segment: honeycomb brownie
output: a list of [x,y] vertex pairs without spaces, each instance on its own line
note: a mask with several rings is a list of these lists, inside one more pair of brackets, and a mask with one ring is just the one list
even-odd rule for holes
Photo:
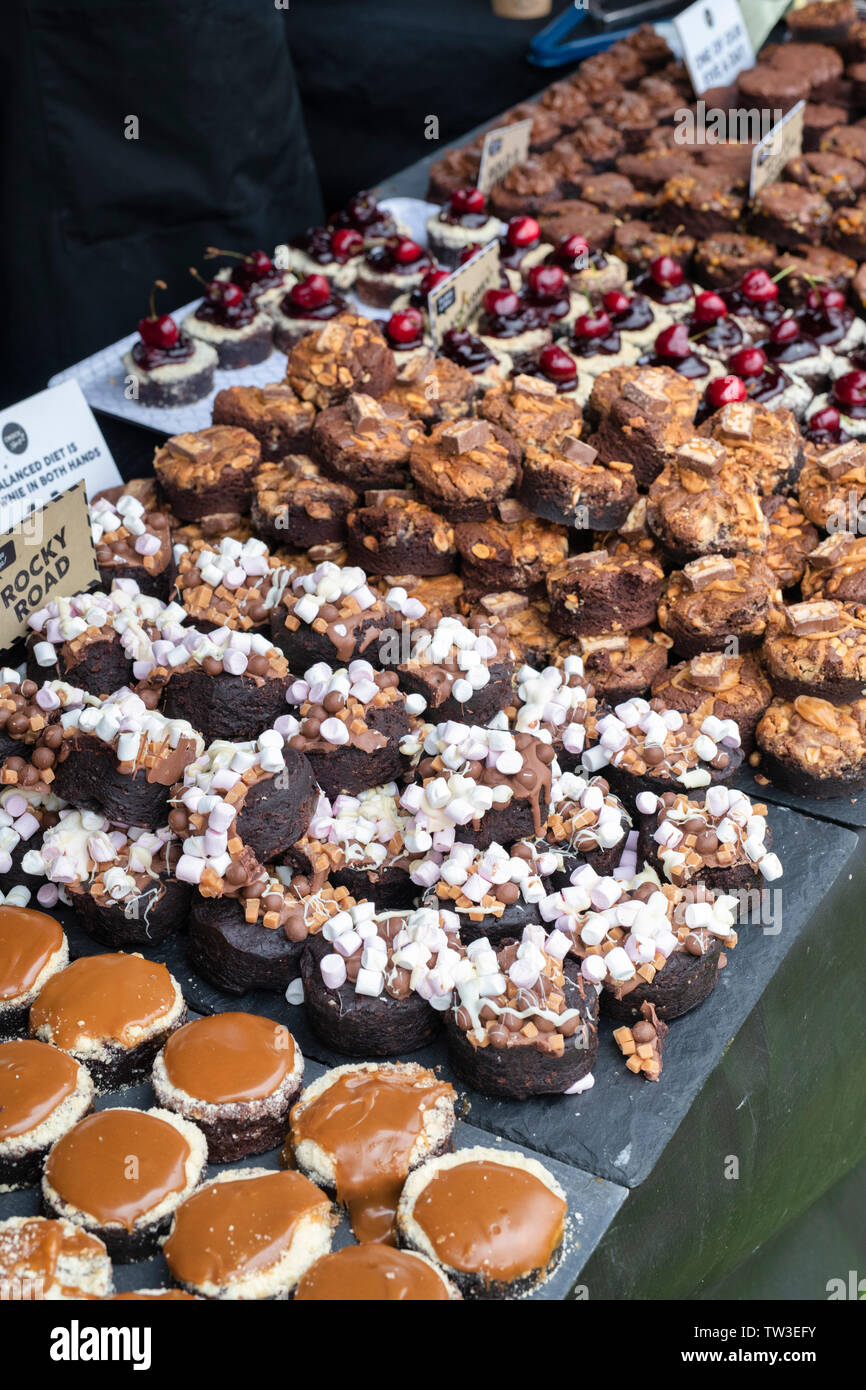
[[425,1302],[459,1300],[461,1295],[434,1262],[418,1254],[378,1244],[365,1244],[345,1247],[321,1257],[300,1278],[293,1295],[294,1301],[347,1301],[358,1302],[421,1301]]
[[405,490],[375,490],[365,493],[363,504],[349,512],[347,519],[348,540],[347,553],[350,563],[360,564],[371,574],[382,575],[408,573],[419,575],[438,575],[451,572],[456,556],[453,529],[445,520]]
[[774,699],[758,725],[756,740],[761,753],[761,767],[775,785],[802,796],[823,798],[854,795],[866,787],[866,700],[857,700],[847,705],[839,705],[808,695],[798,695],[791,701]]
[[154,1057],[171,1032],[186,1021],[186,1007],[179,985],[163,964],[144,959],[140,954],[109,953],[82,957],[52,976],[42,987],[30,1011],[29,1025],[31,1036],[60,1048],[85,1065],[98,1091],[116,1090],[138,1083],[148,1075]]
[[590,398],[588,413],[600,413],[602,417],[597,432],[590,440],[602,459],[619,459],[631,464],[637,486],[647,488],[674,457],[677,449],[688,436],[700,397],[700,384],[678,375],[670,366],[639,367],[633,374],[621,375],[612,384],[612,395],[608,409],[601,391]]
[[286,1300],[306,1270],[329,1251],[337,1220],[327,1196],[298,1172],[278,1172],[259,1167],[227,1170],[202,1185],[176,1208],[164,1252],[171,1276],[186,1291],[214,1301]]
[[155,451],[153,466],[162,493],[175,516],[184,521],[194,521],[215,512],[246,512],[249,508],[253,477],[261,461],[261,446],[258,439],[247,430],[236,426],[214,425],[193,433],[188,432],[173,436]]
[[767,806],[761,803],[754,803],[742,792],[720,786],[709,789],[704,802],[695,801],[683,793],[667,793],[660,798],[651,792],[642,793],[639,799],[639,854],[661,877],[680,887],[700,883],[711,889],[732,892],[775,880],[782,876],[782,866],[778,856],[771,851],[772,834],[767,822]]
[[48,982],[67,966],[69,958],[68,944],[60,923],[43,912],[7,904],[0,906],[0,1035],[11,1036],[26,1031],[30,1007]]
[[483,594],[475,608],[470,609],[470,617],[479,616],[501,623],[505,626],[515,661],[537,667],[546,665],[561,639],[549,624],[549,606],[544,599],[532,599],[525,593],[513,591]]
[[687,563],[682,570],[671,574],[657,604],[659,626],[672,638],[677,655],[689,658],[705,652],[729,650],[734,639],[735,651],[746,651],[760,644],[766,630],[773,604],[782,599],[774,577],[762,557],[754,554],[735,555],[731,557],[708,553]]
[[490,209],[495,218],[506,221],[519,214],[537,214],[549,204],[563,198],[563,180],[553,167],[537,156],[514,166],[491,188],[489,197]]
[[860,698],[866,686],[866,608],[819,597],[784,607],[771,615],[762,651],[762,660],[775,695],[792,701],[799,695],[812,696],[836,704],[847,704]]
[[796,499],[776,494],[763,498],[761,505],[770,527],[770,534],[764,558],[776,579],[779,589],[790,589],[802,581],[807,565],[807,556],[818,545],[819,535],[817,528],[808,521]]
[[715,893],[699,884],[686,889],[660,882],[654,871],[648,867],[630,881],[594,880],[586,865],[584,882],[577,885],[572,901],[554,901],[549,910],[560,913],[557,927],[571,942],[566,972],[573,972],[572,956],[579,962],[579,974],[600,989],[603,1012],[626,1023],[641,1018],[644,1005],[652,1005],[660,1019],[671,1021],[699,1005],[710,995],[727,960],[723,952],[737,943],[734,921],[739,899],[731,895]]
[[[758,233],[778,246],[793,246],[803,242],[815,244],[823,240],[831,226],[832,206],[821,194],[792,182],[783,181],[766,185],[757,193],[752,205],[752,223]],[[837,246],[846,254],[844,246]]]
[[173,1034],[155,1060],[152,1080],[158,1106],[195,1123],[205,1136],[209,1163],[229,1162],[268,1151],[283,1140],[292,1106],[300,1093],[305,1060],[286,1026],[250,1013],[227,1011],[194,1020]]
[[94,1086],[85,1068],[68,1055],[46,1044],[32,1040],[13,1040],[0,1043],[0,1193],[38,1184],[41,1175],[43,1162],[51,1146],[93,1107]]
[[425,907],[446,909],[458,915],[460,941],[467,945],[483,939],[496,949],[508,938],[515,937],[528,923],[540,923],[537,905],[547,892],[550,876],[564,867],[565,857],[543,841],[523,841],[509,850],[494,841],[483,850],[457,841],[446,855],[436,851],[414,862],[411,880],[424,890],[420,904]]
[[427,718],[440,721],[449,719],[468,720],[485,725],[504,705],[510,693],[513,667],[507,631],[503,625],[485,618],[464,621],[456,617],[444,616],[437,619],[424,620],[412,632],[410,654],[398,663],[400,685],[410,697],[421,697],[426,703]]
[[741,764],[743,756],[737,724],[732,720],[719,720],[712,712],[711,698],[688,714],[662,707],[661,701],[654,697],[652,702],[634,698],[597,720],[599,740],[582,755],[586,773],[593,774],[606,767],[605,779],[630,811],[634,805],[637,794],[646,788],[661,794],[669,790],[694,789],[729,779]]
[[322,1044],[348,1056],[385,1056],[416,1051],[431,1041],[439,1029],[443,1005],[431,1001],[450,990],[450,970],[459,958],[456,914],[429,909],[390,909],[377,913],[372,903],[363,903],[331,920],[319,935],[309,939],[301,959],[305,1011],[309,1026]]
[[519,478],[520,446],[505,430],[482,419],[470,419],[435,425],[428,437],[416,439],[410,453],[410,470],[421,500],[440,512],[450,521],[480,520],[490,515],[492,508],[512,489]]
[[288,852],[287,861],[307,876],[324,875],[336,886],[344,886],[355,899],[373,901],[379,909],[402,905],[416,896],[410,877],[411,860],[403,839],[410,816],[398,805],[399,789],[396,781],[362,790],[356,797],[342,792],[331,802],[324,796],[320,798],[306,834]]
[[343,666],[355,659],[366,659],[376,666],[386,664],[393,635],[400,625],[400,619],[415,620],[424,616],[425,606],[399,586],[389,587],[386,597],[378,596],[367,583],[367,576],[362,569],[323,561],[309,574],[298,576],[272,613],[272,632],[275,642],[287,656],[291,669],[303,671],[318,661]]
[[[203,1176],[208,1155],[204,1136],[194,1124],[158,1107],[144,1111],[118,1106],[83,1118],[54,1144],[47,1158],[42,1183],[42,1204],[47,1215],[71,1221],[102,1241],[114,1261],[121,1263],[152,1257],[156,1252],[177,1206],[196,1188]],[[134,1153],[136,1162],[133,1172],[128,1158]]]
[[768,522],[761,509],[758,492],[750,488],[743,472],[727,464],[725,450],[717,441],[694,437],[687,438],[677,451],[676,462],[668,465],[650,487],[647,519],[650,530],[673,562],[683,564],[689,560],[709,555],[762,554],[769,535]]
[[815,531],[816,543],[805,556],[805,572],[802,578],[802,595],[804,599],[819,598],[857,604],[866,603],[866,538],[860,538],[847,531],[837,532],[818,543]]
[[606,463],[597,460],[597,452],[589,443],[572,436],[566,436],[557,444],[555,453],[529,444],[524,453],[522,475],[516,496],[529,511],[549,521],[580,529],[604,531],[624,522],[636,500],[636,483],[630,462],[613,459]]
[[[170,788],[180,779],[186,766],[202,753],[204,742],[201,735],[183,719],[172,719],[148,708],[144,700],[127,688],[121,688],[98,705],[66,711],[55,761],[53,790],[67,802],[86,809],[98,810],[121,825],[134,825],[155,830],[166,823]],[[41,737],[51,742],[54,730],[49,727]]]
[[[600,702],[612,706],[626,701],[632,697],[645,695],[667,666],[670,641],[666,634],[648,628],[627,632],[611,632],[578,637],[578,650],[587,678]],[[569,662],[573,642],[569,639],[558,646],[552,655],[555,661]]]
[[0,1222],[0,1281],[6,1287],[21,1287],[21,1298],[57,1301],[72,1301],[106,1298],[112,1291],[112,1264],[103,1242],[67,1220],[50,1220],[40,1216],[16,1216]]
[[90,507],[91,532],[102,583],[107,591],[117,577],[133,580],[141,593],[165,600],[168,594],[171,553],[170,521],[167,513],[156,510],[155,489],[149,505],[133,492],[121,488],[111,488],[94,500]]
[[612,554],[603,549],[577,554],[547,573],[547,586],[552,625],[565,634],[577,636],[625,631],[653,624],[664,581],[664,573],[660,564],[652,558],[635,552]]
[[849,440],[845,443],[810,455],[799,476],[797,491],[798,500],[807,518],[820,528],[836,533],[856,527],[856,520],[861,500],[866,497],[866,452],[860,440]]
[[723,288],[737,283],[748,270],[757,266],[769,271],[774,265],[777,253],[772,244],[760,237],[725,230],[717,234],[704,238],[695,246],[694,259],[696,277],[702,285],[712,288]]
[[424,707],[421,697],[403,694],[396,671],[377,671],[367,662],[358,660],[337,671],[320,662],[289,686],[287,700],[298,707],[298,715],[281,715],[274,724],[291,749],[308,759],[318,786],[333,800],[343,791],[351,795],[401,776],[407,765],[400,751],[400,742],[410,731],[409,713],[420,716]]
[[445,356],[436,356],[431,352],[425,352],[399,365],[394,384],[383,394],[382,403],[386,406],[397,407],[413,418],[429,424],[458,419],[471,413],[474,402],[482,387],[470,370]]
[[397,1244],[433,1259],[467,1299],[508,1299],[543,1284],[557,1263],[565,1232],[567,1202],[562,1188],[538,1160],[497,1148],[471,1147],[434,1160],[409,1176],[401,1196],[397,1217]]
[[260,442],[262,460],[278,460],[288,454],[308,452],[316,408],[308,401],[301,400],[286,382],[277,382],[261,386],[230,386],[219,391],[213,401],[213,424],[244,429]]
[[287,364],[286,381],[303,401],[312,403],[319,411],[338,404],[354,391],[378,399],[393,383],[396,372],[395,360],[379,324],[363,317],[346,314],[301,339],[292,350]]
[[456,1121],[454,1088],[417,1063],[366,1062],[335,1067],[308,1085],[291,1111],[291,1126],[282,1155],[285,1165],[295,1167],[327,1193],[349,1214],[354,1234],[363,1245],[393,1242],[393,1227],[401,1190],[410,1171],[452,1148]]
[[449,1061],[458,1075],[476,1090],[490,1096],[516,1099],[569,1092],[591,1072],[598,1048],[597,991],[583,979],[566,976],[562,963],[570,942],[560,933],[546,934],[542,925],[525,927],[520,938],[506,940],[497,952],[484,940],[474,952],[467,951],[473,970],[457,982],[452,1008],[444,1014]]
[[423,277],[432,265],[432,258],[425,249],[407,235],[396,235],[370,245],[360,262],[353,286],[354,293],[361,302],[378,309],[389,308],[397,297],[418,287]]
[[135,663],[150,651],[155,640],[180,634],[186,614],[177,604],[168,606],[159,599],[140,593],[133,579],[119,579],[108,595],[100,592],[75,594],[51,600],[27,618],[27,667],[29,676],[41,681],[57,677],[93,694],[104,696],[129,682],[133,678]]
[[846,158],[836,153],[817,152],[798,156],[786,165],[784,171],[785,178],[821,195],[833,208],[854,205],[866,186],[866,168],[856,160]]
[[[568,552],[568,533],[564,527],[523,515],[512,521],[489,518],[484,521],[460,523],[454,531],[456,546],[461,558],[461,569],[466,599],[470,604],[487,592],[516,591],[542,591],[547,570],[566,559]],[[500,506],[501,514],[508,518],[511,512],[504,501]]]
[[255,475],[251,516],[256,532],[267,544],[295,546],[303,549],[325,543],[342,541],[346,535],[345,518],[358,501],[356,492],[344,483],[325,477],[316,463],[304,454],[289,454],[276,462],[264,463]]
[[690,714],[710,700],[710,712],[721,721],[734,719],[739,727],[741,746],[745,754],[750,753],[754,745],[754,732],[758,721],[772,699],[772,689],[763,671],[758,653],[750,650],[741,655],[731,655],[718,651],[702,651],[689,659],[671,667],[652,681],[652,697],[660,701],[663,708],[677,710],[684,714]]
[[215,988],[230,995],[241,995],[250,990],[273,991],[283,996],[289,983],[298,978],[301,956],[308,937],[320,931],[330,918],[349,911],[355,903],[347,888],[331,885],[322,874],[296,874],[286,882],[258,864],[245,866],[247,878],[239,885],[226,880],[219,896],[194,896],[189,920],[188,957],[197,972]]
[[521,373],[506,384],[488,389],[478,406],[479,414],[491,424],[502,428],[524,448],[530,443],[542,447],[555,445],[567,435],[579,435],[582,417],[580,408],[576,402],[559,394],[556,385],[543,377]]
[[[447,721],[432,727],[416,740],[418,762],[414,772],[415,779],[404,790],[400,803],[413,816],[403,838],[410,852],[426,853],[434,842],[446,850],[459,834],[460,840],[484,848],[494,842],[507,846],[521,839],[542,838],[554,778],[560,774],[550,738],[528,732],[511,732],[500,723],[495,729]],[[404,751],[411,751],[407,740]]]
[[[658,231],[647,222],[639,219],[633,219],[622,223],[615,228],[611,242],[610,251],[627,264],[633,275],[644,273],[653,262],[661,256],[668,256],[682,264],[687,263],[695,248],[694,239],[682,233]],[[659,188],[669,178],[682,171],[682,157],[678,156],[676,162],[658,183]],[[627,174],[640,187],[640,182],[630,169],[622,168],[622,172]],[[643,159],[646,155],[630,156],[628,160]]]

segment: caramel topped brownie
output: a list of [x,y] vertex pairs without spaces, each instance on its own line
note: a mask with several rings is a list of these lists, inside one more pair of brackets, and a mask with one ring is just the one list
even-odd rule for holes
[[470,616],[482,616],[503,624],[507,632],[512,654],[516,662],[529,664],[534,667],[546,665],[560,640],[559,634],[549,625],[549,606],[544,599],[532,599],[526,593],[506,590],[500,592],[481,595],[476,608],[470,611]]
[[168,571],[171,558],[170,522],[167,514],[156,509],[155,488],[149,504],[132,491],[125,491],[121,488],[99,496],[90,506],[91,533],[102,580],[107,588],[117,576],[133,578],[142,592],[165,599],[168,589]]
[[782,599],[773,574],[760,556],[747,554],[730,557],[707,554],[687,563],[683,570],[672,573],[658,604],[658,623],[673,638],[675,651],[689,658],[703,652],[728,650],[734,637],[740,650],[746,650],[759,644],[764,634],[772,604]]
[[277,460],[296,452],[305,452],[308,448],[316,412],[313,404],[299,398],[288,383],[278,382],[261,386],[230,386],[219,391],[214,399],[212,420],[215,425],[228,425],[243,428],[260,441],[262,459]]
[[313,450],[325,472],[357,489],[395,486],[399,487],[405,478],[405,471],[413,446],[424,437],[423,425],[398,407],[382,403],[371,396],[353,392],[344,403],[320,411],[313,429]]
[[823,598],[858,604],[866,603],[866,538],[861,538],[848,531],[840,531],[832,534],[812,548],[806,556],[801,588],[804,599]]
[[[500,504],[501,521],[492,516],[482,521],[461,522],[455,529],[456,546],[461,556],[464,587],[468,601],[486,592],[535,590],[542,586],[548,570],[565,559],[568,552],[567,532],[564,527],[524,515],[520,504],[510,505],[513,499],[507,499]],[[510,522],[505,519],[516,513],[516,518]]]
[[393,355],[378,324],[374,321],[347,313],[330,322],[322,329],[305,337],[292,349],[287,366],[286,380],[300,398],[322,410],[339,403],[355,390],[378,399],[393,383],[396,369]]
[[762,509],[769,522],[770,533],[764,559],[774,575],[780,589],[791,588],[802,581],[807,567],[808,556],[818,544],[819,536],[817,528],[808,521],[796,498],[776,494],[762,498]]
[[274,555],[270,555],[264,542],[255,537],[243,543],[225,536],[217,546],[194,542],[190,547],[174,545],[175,574],[173,595],[198,627],[211,625],[245,632],[266,625],[272,608],[280,599],[292,576]]
[[375,490],[365,493],[363,505],[351,510],[347,517],[349,562],[361,564],[369,573],[380,575],[411,573],[417,575],[445,575],[452,569],[456,556],[454,529],[437,513],[404,490]]
[[492,388],[486,392],[479,406],[479,413],[492,424],[500,425],[523,446],[530,443],[542,446],[554,444],[565,435],[579,435],[582,416],[580,407],[570,399],[564,399],[558,394],[555,384],[540,377],[521,374],[505,385]]
[[718,441],[697,436],[687,436],[675,451],[675,461],[667,465],[650,487],[647,520],[650,530],[673,559],[682,562],[714,554],[725,556],[747,553],[763,554],[769,534],[769,525],[761,508],[758,488],[750,488],[741,470],[728,465],[726,448]]
[[801,795],[823,797],[843,796],[860,791],[866,784],[866,700],[858,699],[847,705],[838,705],[803,693],[792,700],[774,699],[758,725],[755,738],[762,754],[762,764],[775,783]]
[[357,493],[344,483],[325,477],[313,459],[301,454],[289,454],[278,461],[263,464],[256,474],[251,509],[252,522],[258,534],[271,544],[307,547],[344,540],[346,515],[357,502]]
[[612,461],[605,466],[598,458],[596,451],[589,443],[567,434],[548,450],[529,444],[525,448],[521,482],[516,495],[528,510],[545,519],[581,529],[607,530],[624,522],[636,500],[637,490],[635,478],[630,462]]
[[859,699],[866,686],[866,607],[854,603],[844,604],[832,599],[816,597],[779,609],[771,615],[762,651],[763,662],[775,694],[790,699],[798,695],[810,695],[842,704]]
[[479,392],[479,384],[471,372],[446,356],[436,357],[432,351],[411,358],[399,366],[393,385],[382,395],[382,404],[398,407],[412,417],[428,423],[458,419],[471,413],[473,403]]
[[[671,462],[677,449],[689,435],[700,398],[700,386],[665,365],[641,367],[631,376],[618,380],[619,389],[591,442],[597,449],[601,460],[617,459],[632,463],[638,486],[647,487],[666,465]],[[599,411],[599,402],[591,397],[588,409]]]
[[771,882],[782,876],[782,865],[777,855],[771,852],[772,837],[767,821],[767,806],[761,803],[754,803],[742,792],[722,786],[709,788],[703,802],[694,801],[685,794],[669,792],[660,797],[652,792],[639,793],[637,809],[642,818],[639,844],[645,860],[669,881],[679,886],[700,882],[711,888],[731,890],[747,886],[758,878]]
[[629,632],[611,632],[581,635],[577,640],[579,657],[572,654],[573,639],[562,640],[553,653],[553,660],[568,669],[568,661],[577,659],[581,661],[587,679],[591,684],[599,700],[609,705],[614,705],[645,693],[664,671],[667,664],[671,640],[666,634],[648,629],[639,629]]
[[807,518],[817,526],[835,533],[856,528],[860,505],[866,498],[866,449],[860,440],[849,440],[830,448],[810,455],[800,474],[797,489],[798,500]]
[[709,700],[711,713],[722,721],[733,719],[738,723],[743,751],[752,751],[756,723],[772,698],[772,689],[764,674],[759,655],[752,650],[739,655],[729,655],[722,651],[705,650],[661,673],[652,683],[652,696],[662,702],[663,708],[675,709],[685,714],[691,713]]
[[482,419],[467,419],[435,425],[428,437],[415,440],[410,453],[410,470],[422,499],[453,521],[484,518],[513,487],[519,477],[520,447],[505,430]]
[[652,625],[665,574],[657,560],[625,547],[621,553],[611,554],[605,549],[584,552],[573,556],[549,572],[546,580],[551,612],[551,622],[561,632],[576,636],[626,631]]
[[805,457],[797,419],[790,411],[783,408],[772,410],[753,401],[740,401],[726,405],[704,422],[697,433],[717,441],[726,451],[726,463],[733,469],[742,473],[749,487],[754,488],[763,496],[785,491],[795,485]]
[[188,432],[171,437],[155,453],[153,464],[158,483],[175,516],[185,521],[194,521],[213,513],[242,513],[248,511],[253,476],[261,460],[261,446],[258,439],[246,429],[225,425],[214,425],[194,433]]

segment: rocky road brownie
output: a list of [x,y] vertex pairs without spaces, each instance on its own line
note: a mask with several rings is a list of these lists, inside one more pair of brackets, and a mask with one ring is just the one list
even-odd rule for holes
[[379,596],[368,586],[366,573],[360,568],[324,561],[309,574],[298,576],[272,613],[272,633],[275,642],[286,655],[291,669],[303,671],[318,661],[342,666],[357,658],[365,658],[375,665],[383,665],[380,647],[399,626],[399,618],[416,619],[424,616],[425,606],[398,587],[389,589],[387,600]]
[[638,799],[639,825],[639,854],[659,875],[678,886],[702,883],[712,889],[733,892],[764,882],[772,882],[782,876],[782,866],[777,855],[771,851],[772,837],[767,821],[767,806],[761,803],[753,803],[740,791],[720,786],[709,789],[703,802],[690,799],[686,794],[670,792],[659,798],[652,792],[643,792]]
[[188,432],[172,437],[155,452],[153,466],[160,488],[174,515],[184,521],[195,521],[210,514],[227,512],[244,513],[249,509],[253,477],[261,461],[261,446],[258,439],[246,429],[228,425],[214,425],[194,433]]
[[93,501],[90,507],[91,532],[101,579],[106,589],[110,589],[116,577],[128,578],[136,583],[140,592],[163,600],[167,598],[171,555],[170,521],[167,514],[156,509],[155,489],[150,479],[150,489],[142,497],[121,487],[108,490]]
[[731,778],[743,759],[738,727],[734,720],[721,720],[711,713],[711,700],[685,715],[676,710],[664,708],[659,700],[632,699],[597,720],[598,741],[583,754],[583,768],[591,775],[606,767],[605,777],[629,810],[633,807],[638,793],[646,788],[661,794],[669,790],[696,789]]
[[485,618],[463,621],[459,618],[446,616],[432,622],[423,621],[412,633],[411,652],[399,665],[400,685],[412,696],[421,697],[426,703],[427,717],[434,720],[458,719],[485,724],[504,706],[510,693],[513,666],[507,632],[502,624]]

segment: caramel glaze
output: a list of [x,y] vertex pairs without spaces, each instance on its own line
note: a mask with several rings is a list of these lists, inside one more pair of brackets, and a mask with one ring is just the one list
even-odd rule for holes
[[40,1124],[76,1090],[79,1068],[73,1058],[49,1045],[38,1041],[14,1040],[0,1045],[0,1142],[28,1133]]
[[169,1082],[189,1095],[210,1104],[221,1105],[258,1100],[272,1095],[292,1070],[295,1058],[294,1044],[288,1029],[266,1018],[238,1011],[229,1011],[190,1022],[170,1036],[164,1048],[163,1058]]
[[63,931],[58,921],[42,912],[0,905],[0,1001],[14,998],[28,992],[50,959],[63,945]]
[[165,966],[136,955],[115,952],[79,958],[48,981],[30,1010],[30,1029],[35,1034],[42,1025],[51,1025],[53,1043],[64,1050],[73,1047],[82,1034],[131,1046],[137,1041],[134,1030],[150,1027],[171,1011],[176,998],[172,978]]
[[323,1256],[302,1276],[295,1293],[295,1301],[449,1301],[449,1291],[442,1279],[431,1266],[412,1254],[380,1244],[366,1244],[349,1247]]
[[469,1273],[478,1273],[490,1280],[511,1281],[546,1267],[562,1239],[567,1206],[564,1200],[532,1174],[523,1169],[481,1159],[440,1170],[424,1188],[414,1203],[413,1217],[431,1243],[437,1258],[447,1267]]
[[77,1228],[65,1231],[63,1222],[35,1217],[18,1229],[0,1229],[0,1282],[15,1279],[41,1281],[44,1289],[53,1288],[68,1297],[82,1298],[89,1297],[82,1290],[56,1284],[57,1267],[61,1257],[89,1259],[105,1253],[104,1247],[98,1239]]
[[335,1161],[337,1200],[348,1209],[354,1233],[359,1241],[393,1243],[394,1218],[416,1140],[423,1130],[424,1112],[453,1090],[447,1083],[429,1084],[425,1075],[378,1071],[359,1071],[344,1074],[309,1104],[293,1107],[290,1143],[296,1145],[306,1139],[314,1142]]
[[306,1215],[319,1211],[324,1221],[330,1217],[330,1201],[313,1183],[296,1172],[281,1171],[246,1179],[239,1178],[210,1184],[198,1190],[179,1206],[164,1252],[174,1279],[196,1287],[212,1284],[219,1287],[273,1266],[291,1245],[298,1224]]
[[198,1301],[194,1295],[179,1289],[167,1289],[151,1292],[129,1291],[113,1295],[110,1301]]
[[167,1197],[183,1190],[186,1185],[186,1162],[191,1152],[187,1140],[174,1125],[151,1114],[119,1108],[104,1110],[84,1118],[55,1144],[46,1161],[45,1176],[63,1201],[93,1217],[102,1227],[116,1223],[129,1230]]

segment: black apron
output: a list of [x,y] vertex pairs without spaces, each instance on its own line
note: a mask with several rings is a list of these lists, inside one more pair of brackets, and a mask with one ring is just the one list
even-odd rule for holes
[[4,45],[14,45],[4,64],[2,139],[3,216],[0,220],[0,290],[3,308],[0,395],[4,404],[40,388],[51,374],[131,331],[147,308],[148,289],[155,278],[166,279],[170,290],[157,301],[163,312],[197,295],[187,267],[214,272],[201,253],[208,243],[240,251],[261,247],[268,251],[294,231],[321,218],[322,205],[288,47],[288,12],[266,0],[15,0],[4,16]]

